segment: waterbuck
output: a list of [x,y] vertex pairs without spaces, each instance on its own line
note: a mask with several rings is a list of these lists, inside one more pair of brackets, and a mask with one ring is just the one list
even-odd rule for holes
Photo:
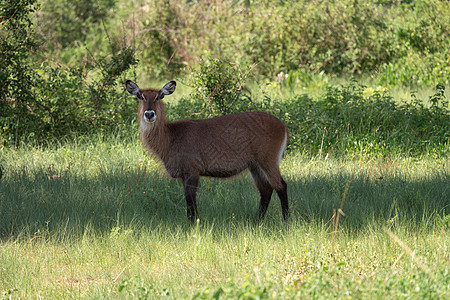
[[140,135],[143,145],[161,160],[167,172],[171,177],[182,179],[187,207],[187,217],[193,222],[197,217],[196,195],[200,176],[207,176],[224,178],[234,176],[248,168],[261,197],[256,219],[262,219],[266,212],[273,190],[275,190],[280,198],[283,218],[287,219],[289,212],[287,190],[287,186],[280,173],[279,165],[283,156],[288,140],[288,131],[286,126],[274,116],[264,112],[250,112],[233,114],[207,119],[192,119],[170,122],[166,121],[164,106],[161,100],[167,95],[172,94],[176,87],[176,82],[172,81],[166,84],[161,90],[151,89],[142,90],[133,82],[127,79],[126,88],[129,93],[136,96],[140,101],[138,116],[140,131]]

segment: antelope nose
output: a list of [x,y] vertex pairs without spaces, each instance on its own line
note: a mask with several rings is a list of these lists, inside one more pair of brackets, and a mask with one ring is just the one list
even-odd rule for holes
[[156,115],[154,111],[153,110],[149,110],[144,112],[144,119],[148,122],[154,122],[156,118]]

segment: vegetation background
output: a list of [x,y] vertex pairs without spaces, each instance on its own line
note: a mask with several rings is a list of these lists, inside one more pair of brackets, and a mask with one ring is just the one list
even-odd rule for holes
[[[450,82],[450,5],[448,1],[416,0],[321,1],[215,0],[208,1],[134,0],[0,0],[0,294],[2,298],[195,298],[199,299],[330,298],[450,298],[450,183],[450,116],[448,86]],[[271,203],[267,218],[258,225],[252,221],[258,198],[247,175],[231,181],[203,180],[198,198],[201,218],[193,227],[186,223],[182,189],[179,183],[163,176],[157,161],[145,155],[138,138],[136,118],[137,102],[124,89],[125,79],[133,79],[142,87],[159,87],[171,80],[177,80],[177,92],[165,100],[169,119],[210,117],[239,111],[264,110],[276,115],[289,127],[290,139],[287,155],[281,167],[289,188],[292,217],[289,223],[280,223],[279,203]]]
[[450,81],[450,33],[449,4],[445,1],[353,1],[178,1],[156,0],[148,1],[80,0],[70,1],[21,0],[1,2],[1,63],[0,118],[1,144],[12,145],[25,141],[38,142],[81,134],[105,132],[129,127],[135,119],[135,105],[123,91],[124,78],[134,78],[143,87],[175,79],[181,83],[180,104],[176,101],[169,103],[169,115],[175,117],[204,117],[237,111],[262,109],[269,110],[288,124],[292,137],[291,146],[313,154],[330,148],[350,149],[356,140],[359,148],[373,147],[383,150],[422,153],[431,149],[440,153],[449,140],[448,108],[445,87]]

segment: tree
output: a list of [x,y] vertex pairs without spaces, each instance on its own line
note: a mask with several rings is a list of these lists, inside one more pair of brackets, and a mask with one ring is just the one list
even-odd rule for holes
[[20,129],[18,118],[32,116],[27,102],[33,97],[32,88],[32,83],[33,71],[27,62],[29,54],[35,47],[33,25],[29,15],[36,10],[36,0],[2,0],[0,3],[0,51],[3,57],[0,61],[0,130],[3,138],[3,133],[16,131]]

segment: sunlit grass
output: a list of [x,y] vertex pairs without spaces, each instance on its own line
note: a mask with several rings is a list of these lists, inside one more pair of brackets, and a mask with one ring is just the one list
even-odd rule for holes
[[[0,292],[4,297],[29,298],[156,298],[165,295],[171,298],[213,297],[216,292],[230,298],[249,296],[275,297],[336,297],[449,298],[449,185],[450,165],[447,159],[413,159],[402,157],[344,158],[323,154],[315,158],[289,153],[282,163],[282,172],[287,182],[292,214],[288,223],[282,221],[279,199],[274,195],[265,219],[260,224],[254,221],[258,200],[258,194],[247,173],[230,180],[202,179],[199,191],[199,222],[191,226],[186,220],[182,184],[165,176],[158,162],[148,157],[135,137],[124,142],[111,136],[111,140],[97,138],[45,148],[27,147],[0,150],[4,172],[0,185],[0,232],[1,236],[0,265]],[[340,207],[343,214],[337,224],[336,215]]]

